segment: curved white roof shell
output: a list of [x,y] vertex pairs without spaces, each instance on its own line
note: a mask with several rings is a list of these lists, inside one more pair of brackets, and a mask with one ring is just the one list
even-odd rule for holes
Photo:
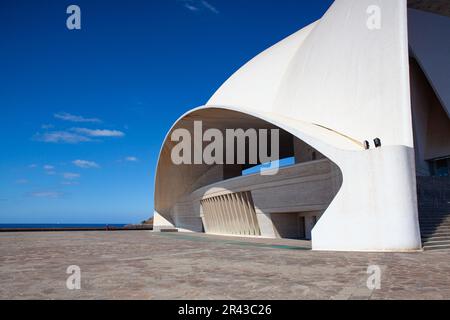
[[341,0],[335,2],[322,19],[296,33],[260,54],[235,73],[214,95],[208,102],[207,106],[232,106],[244,109],[279,114],[289,118],[323,126],[359,141],[370,140],[378,136],[385,145],[398,145],[413,146],[412,132],[410,126],[410,112],[408,66],[407,14],[406,1],[377,1],[381,12],[381,29],[371,30],[367,27],[368,14],[366,9],[375,2],[360,0]]

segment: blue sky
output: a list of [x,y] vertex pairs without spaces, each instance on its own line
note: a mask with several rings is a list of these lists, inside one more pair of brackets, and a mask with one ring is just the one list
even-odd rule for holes
[[[125,1],[75,0],[1,0],[0,5],[0,149],[0,223],[135,223],[147,218],[153,214],[153,180],[160,144],[173,122],[187,110],[202,105],[233,72],[258,53],[320,17],[331,4],[332,0],[191,0],[129,0]],[[66,25],[66,9],[71,3],[81,7],[81,30],[67,30]]]

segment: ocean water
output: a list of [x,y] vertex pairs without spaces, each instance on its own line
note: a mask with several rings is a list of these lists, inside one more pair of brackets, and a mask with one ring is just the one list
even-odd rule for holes
[[19,228],[23,229],[44,228],[105,228],[106,226],[115,227],[123,227],[127,224],[0,224],[0,229],[5,228]]

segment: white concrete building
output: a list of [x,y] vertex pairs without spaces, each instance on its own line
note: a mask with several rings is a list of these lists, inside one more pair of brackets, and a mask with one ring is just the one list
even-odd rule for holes
[[[416,176],[448,175],[450,161],[450,21],[448,17],[407,8],[406,0],[336,0],[322,18],[271,47],[251,60],[226,81],[205,105],[187,112],[172,127],[162,146],[156,174],[154,229],[175,228],[180,230],[246,236],[301,238],[311,239],[313,250],[403,251],[420,249],[422,245],[418,214]],[[171,151],[176,142],[171,141],[171,133],[182,127],[194,133],[194,121],[202,121],[204,128],[228,129],[233,128],[280,129],[280,158],[293,158],[295,164],[281,168],[277,175],[242,174],[249,164],[188,164],[176,165],[171,160]]]

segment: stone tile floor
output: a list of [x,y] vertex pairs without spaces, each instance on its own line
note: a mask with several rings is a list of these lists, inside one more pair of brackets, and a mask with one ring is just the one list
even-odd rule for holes
[[[248,239],[197,234],[165,233],[156,233],[145,231],[114,232],[0,233],[0,299],[450,299],[450,251],[442,251],[407,253],[372,253],[316,252],[308,250],[309,242],[288,240]],[[71,265],[78,265],[81,269],[81,290],[70,290],[66,289],[67,269]],[[368,265],[378,265],[381,270],[381,289],[371,291],[366,287]]]

